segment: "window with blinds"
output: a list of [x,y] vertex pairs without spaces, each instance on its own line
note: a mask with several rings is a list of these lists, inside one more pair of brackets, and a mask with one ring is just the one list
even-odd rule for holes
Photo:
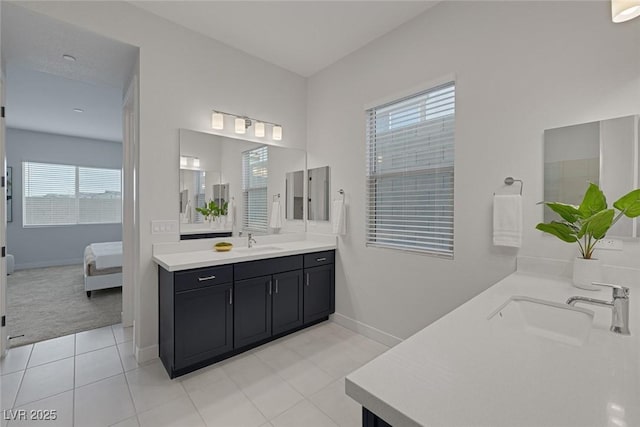
[[71,165],[53,164],[30,162],[23,162],[23,226],[39,226],[87,224],[120,223],[122,212],[121,181],[121,169],[114,169],[94,168]]
[[243,198],[244,202],[243,219],[243,228],[249,231],[266,232],[268,223],[267,214],[267,194],[268,172],[268,147],[264,146],[255,149],[243,152]]
[[451,82],[412,96],[367,110],[367,129],[366,133],[367,151],[367,176],[366,241],[368,246],[381,247],[420,252],[447,258],[453,258],[454,248],[454,141],[455,115],[455,84]]

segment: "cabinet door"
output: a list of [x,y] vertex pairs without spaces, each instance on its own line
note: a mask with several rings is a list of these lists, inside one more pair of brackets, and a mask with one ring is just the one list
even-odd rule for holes
[[267,338],[271,337],[271,311],[272,307],[270,290],[272,289],[271,276],[263,276],[258,278],[236,281],[234,284],[234,348],[240,348]]
[[179,369],[224,353],[233,349],[232,300],[232,284],[228,283],[205,288],[175,293],[175,368]]
[[309,268],[304,270],[305,277],[304,290],[304,324],[323,318],[327,316],[335,311],[334,265],[330,264],[317,267]]
[[303,274],[301,270],[273,275],[273,293],[272,297],[273,309],[273,333],[274,335],[300,327],[303,323],[303,291],[302,280]]

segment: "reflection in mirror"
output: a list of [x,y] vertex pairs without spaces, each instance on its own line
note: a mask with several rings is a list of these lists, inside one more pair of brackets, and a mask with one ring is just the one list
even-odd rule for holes
[[330,171],[328,166],[316,168],[308,170],[308,219],[315,221],[328,221],[330,205],[329,200],[330,178]]
[[[639,116],[629,116],[546,130],[544,136],[544,200],[579,205],[590,182],[598,184],[606,195],[610,204],[639,185],[638,176],[638,128]],[[638,237],[636,220],[623,217],[610,230],[606,235],[617,237]],[[557,215],[548,209],[544,209],[544,222],[558,219]]]
[[[195,131],[180,129],[180,228],[181,238],[191,238],[187,236],[211,237],[211,234],[232,233],[247,231],[257,234],[284,232],[305,232],[305,222],[284,221],[285,206],[279,209],[280,215],[274,214],[280,221],[271,222],[274,210],[273,196],[286,193],[286,170],[292,167],[304,170],[306,166],[306,153],[302,150],[267,145]],[[213,200],[218,210],[218,215],[211,215],[206,219],[202,209]]]
[[288,172],[286,175],[286,195],[285,199],[286,203],[286,219],[291,220],[304,220],[304,171],[300,170],[301,171]]

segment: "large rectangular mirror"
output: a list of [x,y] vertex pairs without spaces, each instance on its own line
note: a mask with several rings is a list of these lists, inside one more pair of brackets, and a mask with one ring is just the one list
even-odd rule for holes
[[330,185],[330,170],[328,166],[308,170],[308,219],[315,221],[328,221],[329,217],[330,203],[329,199]]
[[291,221],[286,212],[285,199],[289,185],[287,171],[298,169],[306,170],[306,153],[302,150],[273,146],[180,128],[180,229],[181,239],[191,236],[234,235],[241,231],[263,234],[305,231],[304,221]]
[[286,202],[286,218],[290,220],[304,220],[304,173],[303,169],[298,171],[290,172],[286,173],[286,194],[285,198]]
[[[590,182],[598,184],[604,192],[610,205],[621,196],[640,186],[638,179],[638,146],[639,116],[635,115],[545,130],[544,135],[544,200],[579,205]],[[638,237],[637,221],[624,217],[617,222],[607,234],[613,237]],[[556,214],[545,208],[544,213],[545,222],[557,219]]]

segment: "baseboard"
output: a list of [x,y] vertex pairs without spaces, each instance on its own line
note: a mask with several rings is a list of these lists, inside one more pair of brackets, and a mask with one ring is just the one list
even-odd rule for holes
[[140,364],[148,362],[159,357],[159,347],[157,344],[141,348],[135,345],[135,356],[138,363]]
[[20,270],[36,268],[41,268],[58,266],[77,265],[83,265],[83,261],[82,257],[77,259],[55,260],[49,261],[33,262],[27,263],[15,264],[15,270]]
[[390,347],[393,347],[404,340],[356,320],[335,312],[332,316],[332,320],[336,323],[351,330]]

